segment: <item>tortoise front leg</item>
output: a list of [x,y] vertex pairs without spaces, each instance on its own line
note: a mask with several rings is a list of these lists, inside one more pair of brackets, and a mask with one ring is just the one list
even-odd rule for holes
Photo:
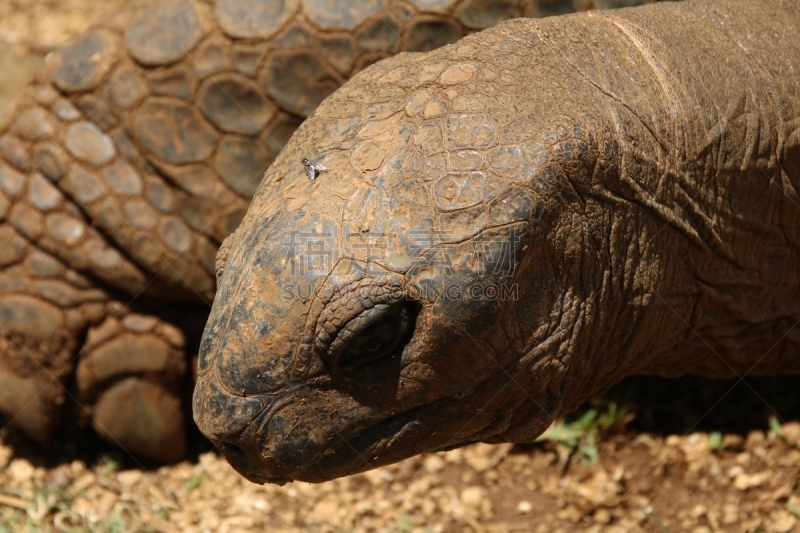
[[77,367],[76,378],[77,397],[85,409],[84,413],[97,433],[107,440],[129,451],[148,458],[168,462],[180,460],[186,452],[186,422],[184,400],[181,394],[187,374],[184,335],[179,329],[155,316],[128,314],[128,316],[107,318],[100,326],[90,329]]
[[[59,260],[34,246],[9,225],[0,223],[0,349],[0,411],[32,438],[44,443],[50,437],[60,423],[68,397],[65,386],[75,367],[74,362],[85,333],[92,322],[100,320],[106,311],[108,296],[106,292],[92,286],[89,280],[67,267]],[[3,198],[0,194],[0,212]]]
[[25,433],[41,443],[48,440],[63,421],[66,405],[76,404],[81,422],[92,426],[103,438],[141,456],[162,461],[173,461],[182,458],[186,449],[185,401],[181,394],[187,374],[184,336],[181,330],[157,317],[131,313],[107,293],[51,255],[36,247],[9,225],[0,225],[0,327],[0,411]]

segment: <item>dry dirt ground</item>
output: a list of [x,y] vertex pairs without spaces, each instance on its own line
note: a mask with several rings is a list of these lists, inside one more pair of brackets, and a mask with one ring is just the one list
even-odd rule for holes
[[282,487],[254,485],[244,480],[198,438],[193,459],[172,466],[146,465],[125,453],[65,431],[50,446],[38,447],[11,429],[0,430],[0,531],[128,531],[423,532],[569,532],[573,531],[618,532],[711,532],[722,531],[783,532],[800,531],[800,380],[796,378],[719,381],[686,378],[675,381],[639,377],[622,383],[600,400],[553,427],[543,442],[524,446],[482,445],[417,457],[392,466],[319,485],[296,483]]
[[[253,485],[239,476],[198,437],[192,460],[164,467],[147,464],[68,429],[47,447],[36,446],[0,420],[0,533],[15,531],[177,532],[182,531],[388,531],[393,532],[620,531],[725,531],[780,532],[800,531],[800,378],[713,381],[690,378],[674,381],[646,378],[625,381],[600,400],[554,427],[542,443],[516,447],[480,445],[414,458],[393,466],[319,485],[296,483],[282,487]],[[0,113],[50,52],[122,0],[0,0]]]

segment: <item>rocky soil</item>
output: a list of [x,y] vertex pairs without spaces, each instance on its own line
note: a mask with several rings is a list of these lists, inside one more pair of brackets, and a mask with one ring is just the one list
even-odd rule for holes
[[[318,485],[297,482],[283,487],[253,485],[239,476],[213,451],[200,451],[194,460],[160,468],[150,467],[123,453],[65,435],[59,442],[42,449],[6,429],[0,439],[0,531],[153,531],[167,533],[183,531],[362,532],[449,532],[686,531],[697,532],[736,531],[785,533],[800,530],[800,422],[774,423],[771,430],[752,429],[745,434],[710,432],[664,435],[657,432],[627,430],[620,434],[577,430],[578,421],[560,427],[578,434],[579,446],[569,446],[563,438],[525,447],[480,445],[417,457],[396,465]],[[616,422],[624,424],[630,413]]]
[[510,532],[514,531],[677,532],[745,531],[755,533],[800,531],[800,378],[718,381],[690,378],[674,381],[646,378],[626,380],[602,398],[552,427],[541,442],[523,446],[478,444],[458,450],[421,456],[384,468],[322,484],[293,483],[282,487],[253,485],[238,475],[197,436],[192,459],[170,466],[150,465],[73,430],[65,430],[51,445],[39,447],[9,427],[0,431],[0,533],[16,531],[178,532],[182,531],[371,532]]
[[[192,460],[158,468],[68,429],[46,448],[34,444],[0,421],[0,533],[21,531],[108,532],[252,531],[377,532],[645,531],[696,532],[736,531],[785,533],[800,530],[800,379],[787,379],[716,382],[689,378],[675,382],[649,379],[629,380],[598,402],[553,428],[544,442],[527,446],[482,445],[414,458],[399,464],[319,485],[296,483],[282,487],[253,485],[239,476],[198,437]],[[52,51],[122,0],[0,0],[0,112],[8,112],[8,103]]]

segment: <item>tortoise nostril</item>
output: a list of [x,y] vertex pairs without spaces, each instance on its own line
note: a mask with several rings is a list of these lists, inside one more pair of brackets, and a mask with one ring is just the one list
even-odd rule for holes
[[225,457],[230,461],[235,461],[240,462],[247,461],[248,459],[247,453],[239,446],[230,442],[222,442],[218,444],[218,447]]

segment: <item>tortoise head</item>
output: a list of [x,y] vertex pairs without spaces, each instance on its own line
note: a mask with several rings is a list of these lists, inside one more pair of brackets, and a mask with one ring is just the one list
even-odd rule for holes
[[498,75],[471,58],[485,53],[466,42],[421,56],[399,56],[370,67],[328,98],[295,134],[266,175],[240,228],[223,245],[217,294],[201,345],[199,375],[193,398],[196,423],[239,472],[254,482],[321,481],[387,464],[423,452],[451,448],[477,441],[524,441],[540,434],[560,407],[553,391],[559,387],[567,366],[556,358],[559,305],[560,258],[551,255],[548,233],[533,229],[558,224],[558,202],[544,202],[535,190],[548,159],[546,133],[518,129],[507,112],[492,108],[476,113],[480,90]]

